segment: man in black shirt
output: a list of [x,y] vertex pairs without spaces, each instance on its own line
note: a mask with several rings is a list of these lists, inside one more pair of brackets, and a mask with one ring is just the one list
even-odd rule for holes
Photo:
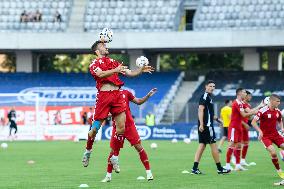
[[198,114],[198,127],[199,145],[195,155],[194,163],[193,167],[191,171],[191,174],[202,174],[202,172],[198,169],[198,165],[202,155],[205,149],[207,144],[209,144],[211,148],[212,155],[215,161],[217,168],[217,173],[219,174],[223,174],[228,173],[231,171],[224,169],[221,165],[218,150],[216,143],[216,137],[213,125],[214,120],[221,122],[215,115],[214,117],[214,109],[213,105],[212,94],[215,88],[215,82],[211,80],[210,80],[206,82],[205,87],[205,93],[203,93],[199,101]]
[[16,112],[14,108],[12,108],[8,114],[8,116],[7,116],[9,120],[9,128],[10,126],[9,136],[10,138],[12,131],[12,129],[15,129],[14,134],[14,136],[17,132],[16,116]]

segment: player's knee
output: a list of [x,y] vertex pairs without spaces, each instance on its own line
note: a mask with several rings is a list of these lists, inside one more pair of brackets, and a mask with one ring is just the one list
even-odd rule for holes
[[277,156],[277,155],[276,151],[271,151],[270,154],[272,158],[276,158]]
[[236,143],[235,147],[236,145],[236,148],[241,149],[242,146],[241,143]]

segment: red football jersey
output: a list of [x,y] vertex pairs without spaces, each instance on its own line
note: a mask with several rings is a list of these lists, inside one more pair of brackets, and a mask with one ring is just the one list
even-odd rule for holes
[[[243,103],[243,107],[244,109],[248,108],[251,109],[251,105],[248,103]],[[249,117],[243,117],[243,121],[246,123],[248,123],[249,119]]]
[[240,112],[243,111],[244,111],[243,102],[238,100],[237,98],[236,100],[234,100],[232,104],[232,108],[231,121],[229,127],[231,127],[237,129],[241,129],[242,127],[242,122],[243,118]]
[[[126,90],[121,90],[123,95],[124,100],[125,98],[126,108],[126,112],[125,110],[126,118],[125,125],[126,127],[135,126],[135,123],[131,113],[131,111],[129,106],[129,102],[133,100],[135,97],[130,91]],[[115,121],[113,121],[113,125],[115,125]]]
[[89,67],[90,72],[95,80],[96,80],[96,87],[99,91],[102,86],[102,85],[107,83],[111,83],[115,85],[120,87],[124,85],[123,81],[121,81],[118,75],[118,73],[116,73],[108,77],[104,78],[100,78],[96,75],[96,71],[99,70],[105,71],[113,69],[119,66],[121,63],[108,57],[101,57],[103,58],[98,58],[93,60],[91,65]]
[[254,118],[254,119],[259,120],[260,120],[260,128],[262,131],[264,136],[269,136],[278,135],[277,128],[276,130],[277,122],[283,121],[282,120],[282,118],[280,110],[278,109],[271,110],[268,106],[264,106],[266,107],[261,108],[258,112]]

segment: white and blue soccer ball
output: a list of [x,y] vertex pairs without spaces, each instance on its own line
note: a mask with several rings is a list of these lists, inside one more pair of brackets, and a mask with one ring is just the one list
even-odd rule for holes
[[107,28],[102,28],[104,29],[100,32],[99,36],[99,40],[105,43],[108,43],[112,41],[113,39],[113,33],[111,29]]
[[270,103],[270,97],[266,97],[263,101],[264,104],[267,105]]
[[148,65],[149,63],[148,59],[144,56],[141,56],[136,59],[136,64],[138,67],[142,67]]

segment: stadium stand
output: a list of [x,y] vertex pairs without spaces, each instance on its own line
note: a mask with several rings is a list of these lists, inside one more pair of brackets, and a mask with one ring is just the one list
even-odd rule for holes
[[202,0],[197,10],[194,21],[194,30],[246,30],[269,29],[278,29],[283,28],[284,24],[283,20],[284,14],[283,0],[219,0]]
[[141,1],[131,0],[118,0],[120,1],[114,0],[105,1],[103,0],[89,0],[86,10],[85,15],[85,24],[84,22],[85,31],[92,32],[96,32],[101,29],[105,27],[109,27],[113,29],[113,30],[126,31],[173,31],[177,30],[178,25],[178,21],[176,19],[181,18],[179,17],[181,6],[183,1],[179,0],[160,0],[156,1],[150,0]]
[[[77,97],[75,88],[80,86],[80,92],[86,92],[85,94],[89,93],[95,89],[95,83],[92,77],[88,74],[78,73],[79,74],[71,73],[69,74],[55,73],[1,73],[0,76],[3,83],[10,83],[7,85],[0,85],[0,91],[5,91],[5,93],[19,93],[23,94],[32,93],[39,93],[41,98],[45,98],[47,102],[46,105],[53,106],[94,106],[95,98],[84,100],[86,101],[75,100]],[[124,77],[125,85],[128,89],[134,90],[137,97],[141,97],[145,95],[153,88],[158,88],[158,92],[144,105],[141,112],[137,105],[131,104],[132,113],[135,117],[144,116],[150,111],[155,111],[154,107],[158,106],[160,110],[167,107],[163,103],[169,99],[173,94],[173,90],[176,91],[178,83],[180,83],[181,77],[179,72],[169,72],[165,73],[156,73],[149,75],[142,75],[136,78],[128,78]],[[69,95],[69,100],[62,101],[57,99],[64,96]],[[14,103],[13,105],[18,105]]]
[[[4,1],[0,1],[0,31],[24,32],[52,32],[65,31],[68,25],[70,14],[72,8],[73,0],[31,0],[27,1],[23,0],[6,0]],[[20,22],[21,15],[25,10],[28,17],[32,17],[37,10],[42,14],[42,20],[37,22],[33,21],[28,21]],[[57,10],[61,16],[61,22],[54,22],[54,18]]]
[[[215,97],[214,98],[215,101],[224,102],[225,99],[235,99],[235,92],[236,88],[241,87],[251,91],[253,96],[253,101],[258,101],[263,100],[265,96],[269,96],[271,93],[275,93],[283,97],[284,95],[283,87],[279,84],[283,81],[284,77],[283,72],[271,71],[246,71],[242,72],[222,71],[217,72],[211,72],[205,77],[208,79],[213,79],[216,83],[216,89],[214,93]],[[204,82],[194,93],[192,99],[191,97],[190,102],[198,102],[201,94],[204,90]]]

